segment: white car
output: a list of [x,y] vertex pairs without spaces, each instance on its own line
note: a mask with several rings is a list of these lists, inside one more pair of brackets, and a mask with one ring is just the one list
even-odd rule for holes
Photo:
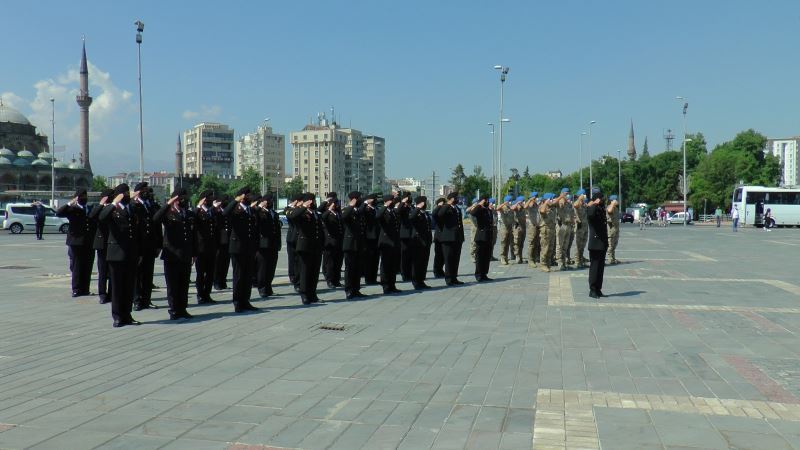
[[[8,230],[13,234],[19,234],[26,230],[35,231],[34,208],[30,203],[13,203],[5,205],[5,217],[3,221],[3,229]],[[54,208],[44,206],[46,218],[45,223],[44,232],[53,231],[58,231],[62,233],[67,233],[69,228],[69,221],[65,218],[56,217]]]
[[[670,224],[682,224],[685,220],[687,223],[691,223],[691,216],[683,212],[676,212],[667,219]],[[688,220],[687,222],[687,218],[688,216]]]

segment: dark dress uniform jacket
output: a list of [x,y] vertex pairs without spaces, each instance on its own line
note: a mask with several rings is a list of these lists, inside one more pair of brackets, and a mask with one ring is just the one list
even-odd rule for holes
[[284,213],[287,218],[288,226],[286,240],[287,244],[295,244],[297,239],[297,234],[295,225],[293,220],[289,218],[290,213],[294,208],[288,206],[284,209]]
[[154,223],[153,217],[159,208],[159,205],[153,204],[146,206],[136,201],[131,201],[130,206],[136,216],[139,227],[140,235],[139,240],[141,248],[139,250],[139,255],[146,255],[155,258],[158,254],[163,244],[163,236],[161,228],[158,224]]
[[103,251],[106,249],[108,233],[108,224],[99,220],[99,216],[105,205],[100,205],[98,204],[93,207],[88,216],[90,221],[94,221],[97,225],[93,241],[92,249]]
[[322,224],[319,218],[319,214],[312,210],[300,206],[292,209],[288,214],[287,218],[295,223],[296,241],[296,251],[301,252],[317,252],[322,249],[324,237],[324,231],[322,228]]
[[597,250],[606,251],[608,246],[608,232],[606,222],[606,212],[604,207],[601,203],[600,205],[592,205],[587,208],[587,220],[589,225],[588,232],[588,244],[587,248],[590,250]]
[[218,224],[219,222],[217,217],[218,213],[215,213],[211,207],[206,211],[202,208],[197,208],[195,216],[196,254],[205,253],[214,254],[220,242],[220,238],[218,234]]
[[178,263],[191,264],[192,257],[196,255],[196,252],[194,243],[195,239],[194,226],[195,218],[191,211],[184,210],[183,214],[177,211],[170,205],[165,205],[156,212],[153,218],[155,223],[162,223],[164,226],[163,249],[161,259],[167,262]]
[[432,244],[432,230],[425,210],[413,207],[409,213],[409,220],[412,226],[412,233],[411,237],[413,245],[421,247],[426,247]]
[[242,254],[254,254],[258,243],[258,230],[256,212],[252,208],[248,207],[249,213],[236,201],[231,201],[222,213],[229,217],[230,228],[229,245],[229,253],[233,255]]
[[121,207],[117,207],[112,204],[107,204],[100,213],[100,220],[107,223],[108,229],[107,249],[106,260],[110,262],[134,262],[138,256],[139,241],[138,226],[137,220],[129,204],[127,208]]
[[331,249],[341,249],[344,232],[344,226],[343,226],[340,214],[327,210],[320,215],[324,226],[324,234],[325,236],[324,247]]
[[376,216],[377,212],[374,207],[370,207],[365,204],[361,206],[359,212],[364,224],[364,238],[368,241],[377,241],[379,237],[380,231]]
[[259,208],[258,217],[258,223],[260,235],[259,248],[264,249],[271,249],[277,251],[281,251],[281,231],[282,225],[278,213],[272,210],[266,210]]
[[475,240],[479,242],[492,242],[492,213],[487,207],[477,206],[471,211],[471,215],[475,218],[476,224],[474,232],[476,233]]
[[66,240],[66,245],[73,246],[81,246],[94,244],[93,243],[96,230],[94,226],[94,221],[90,220],[88,216],[88,210],[86,206],[82,207],[78,205],[73,206],[66,204],[58,209],[56,213],[57,217],[67,218],[69,221],[69,228]]
[[212,213],[215,220],[215,227],[217,231],[218,235],[218,242],[219,244],[227,247],[229,245],[230,221],[228,217],[223,214],[223,209],[215,208],[213,213]]
[[364,250],[365,246],[364,219],[361,211],[352,206],[348,206],[343,209],[341,216],[341,221],[343,222],[344,232],[342,244],[343,251],[348,252],[355,252]]
[[378,244],[381,247],[395,247],[399,246],[400,234],[400,223],[396,210],[382,206],[377,211],[377,220],[380,230]]
[[460,212],[456,206],[446,205],[442,205],[438,210],[436,214],[436,219],[437,223],[441,228],[439,235],[439,242],[464,242],[464,231],[462,218]]

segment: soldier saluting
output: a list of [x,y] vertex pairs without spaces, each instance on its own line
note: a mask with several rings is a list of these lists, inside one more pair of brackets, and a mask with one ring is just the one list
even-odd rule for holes
[[131,202],[131,208],[136,217],[139,224],[139,255],[136,274],[136,280],[134,284],[134,310],[139,311],[143,309],[158,309],[151,301],[154,267],[155,261],[161,249],[163,240],[161,227],[154,224],[153,217],[158,208],[154,203],[151,192],[147,182],[140,182],[134,186],[135,200]]
[[253,275],[253,263],[255,251],[258,241],[258,233],[256,213],[251,208],[252,195],[249,187],[244,187],[237,191],[235,199],[223,210],[223,214],[229,218],[230,228],[229,247],[233,268],[233,303],[235,312],[258,311],[258,309],[250,303]]
[[493,281],[488,275],[491,259],[492,229],[492,212],[488,206],[488,195],[483,195],[475,205],[469,211],[475,221],[475,230],[474,228],[476,249],[475,256],[475,275],[476,281],[481,282]]
[[93,248],[96,252],[96,256],[98,277],[98,295],[100,304],[105,304],[111,302],[109,285],[108,266],[106,259],[106,252],[108,233],[108,227],[106,223],[99,221],[99,215],[105,205],[110,202],[114,195],[113,189],[106,189],[101,192],[99,204],[92,208],[89,214],[90,219],[97,223],[97,227],[93,241]]
[[391,195],[384,195],[383,200],[383,206],[378,209],[376,217],[380,230],[378,243],[380,250],[380,279],[384,294],[389,294],[402,292],[396,286],[396,278],[399,270],[400,250],[400,223],[394,206],[398,199]]
[[196,258],[195,265],[196,276],[195,280],[196,294],[198,304],[210,304],[217,303],[210,296],[213,285],[215,261],[219,239],[217,229],[218,225],[214,210],[214,191],[206,190],[201,193],[195,212],[195,222],[194,229],[196,242],[195,249]]
[[287,218],[294,222],[297,235],[296,249],[297,255],[298,290],[303,304],[309,304],[319,302],[317,294],[317,286],[319,278],[324,232],[319,214],[314,205],[315,195],[311,193],[305,193],[301,202],[288,213]]
[[429,289],[430,287],[425,282],[432,241],[433,239],[430,220],[426,210],[427,204],[427,197],[423,196],[418,196],[415,200],[415,206],[409,213],[409,220],[412,227],[412,232],[409,246],[413,247],[412,253],[413,257],[412,264],[412,281],[413,285],[416,290]]
[[458,204],[458,193],[452,191],[447,197],[447,203],[438,209],[436,215],[437,222],[441,224],[442,230],[439,238],[442,244],[445,268],[445,281],[448,286],[464,284],[457,278],[462,246],[464,239],[464,231],[461,213],[457,206]]
[[169,309],[168,310],[170,320],[190,319],[193,317],[187,312],[189,279],[190,279],[192,263],[196,261],[196,249],[194,245],[195,238],[194,234],[195,216],[189,209],[188,194],[186,188],[179,188],[174,191],[167,203],[154,214],[153,219],[155,223],[164,225],[163,249],[161,256],[163,263]]
[[[109,266],[109,272],[112,296],[112,305],[111,309],[114,328],[129,325],[140,325],[140,322],[134,320],[131,315],[133,299],[133,289],[136,277],[136,269],[138,261],[139,235],[139,224],[130,206],[131,199],[129,186],[123,182],[114,189],[115,196],[111,204],[106,205],[100,213],[99,220],[107,224],[108,230],[107,252],[106,256]],[[134,191],[134,200],[139,194]]]
[[90,295],[91,270],[94,258],[92,245],[95,232],[94,221],[90,220],[88,216],[87,202],[88,198],[86,189],[80,188],[75,193],[75,197],[68,203],[60,207],[56,212],[57,217],[67,218],[69,222],[69,228],[66,240],[70,261],[72,297]]
[[341,222],[343,226],[343,231],[342,248],[344,255],[344,263],[345,267],[344,278],[344,283],[346,298],[349,299],[367,296],[360,292],[360,282],[361,272],[360,268],[365,250],[365,229],[360,202],[362,193],[353,190],[348,196],[348,205],[342,210],[341,217]]
[[273,196],[268,194],[264,196],[258,206],[259,244],[256,256],[257,272],[256,278],[258,291],[261,298],[265,298],[274,294],[272,286],[278,259],[278,255],[281,248],[281,231],[282,225],[279,215],[273,208]]
[[377,279],[379,262],[380,255],[378,242],[380,231],[376,216],[377,212],[375,205],[378,197],[375,193],[368,195],[359,209],[360,216],[364,225],[364,231],[365,245],[363,255],[363,262],[361,270],[363,273],[365,285],[373,285],[378,283]]

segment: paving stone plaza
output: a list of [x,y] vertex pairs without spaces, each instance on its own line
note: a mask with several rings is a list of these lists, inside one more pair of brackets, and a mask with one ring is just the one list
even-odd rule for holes
[[[445,289],[443,280],[430,280],[433,290],[414,294],[409,283],[399,283],[402,294],[384,297],[377,286],[364,289],[369,298],[345,302],[343,291],[320,290],[321,304],[303,307],[287,282],[285,252],[281,252],[275,298],[254,302],[261,312],[235,315],[231,303],[190,307],[191,321],[170,322],[165,308],[134,313],[143,326],[112,329],[109,305],[98,305],[95,297],[71,298],[64,235],[50,234],[36,242],[32,234],[0,236],[0,449],[349,449],[766,449],[800,449],[800,281],[797,276],[800,229],[784,229],[768,232],[699,226],[645,229],[623,226],[618,255],[623,264],[607,267],[603,299],[589,299],[586,270],[544,273],[525,265],[491,266],[492,283],[475,285],[466,244],[461,269],[464,286]],[[157,266],[155,304],[166,306],[160,262]],[[213,293],[215,300],[231,300],[230,290]]]

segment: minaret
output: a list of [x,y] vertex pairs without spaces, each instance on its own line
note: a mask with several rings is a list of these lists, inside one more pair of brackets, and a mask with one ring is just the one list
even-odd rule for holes
[[179,132],[177,142],[177,147],[175,155],[175,169],[176,177],[180,178],[183,172],[182,167],[182,163],[183,155],[181,141],[180,133]]
[[76,100],[80,108],[80,162],[84,169],[91,171],[89,155],[89,107],[94,99],[89,95],[88,84],[88,69],[85,46],[85,41],[84,39],[80,70],[80,90]]
[[630,130],[628,140],[628,147],[627,151],[628,159],[632,161],[636,159],[636,153],[633,123],[631,119]]

